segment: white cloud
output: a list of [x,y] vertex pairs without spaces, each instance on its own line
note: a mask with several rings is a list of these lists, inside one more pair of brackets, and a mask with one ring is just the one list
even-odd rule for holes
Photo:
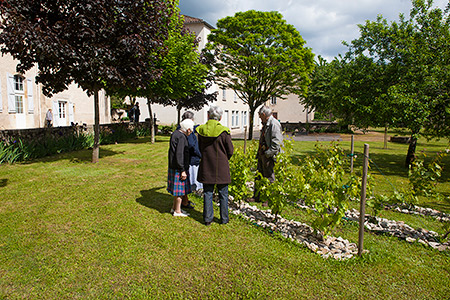
[[[270,0],[249,0],[245,1],[237,0],[180,0],[180,8],[182,13],[195,17],[203,19],[214,26],[218,19],[233,15],[239,11],[246,11],[252,9],[263,11],[279,11],[284,17],[288,23],[295,26],[315,54],[320,55],[330,60],[339,54],[344,54],[347,48],[342,45],[342,41],[350,42],[359,36],[358,24],[364,24],[366,20],[375,20],[380,14],[389,21],[397,21],[400,13],[408,15],[411,8],[411,0],[318,0],[314,1],[306,0],[280,0],[276,1]],[[448,4],[448,0],[434,1],[434,5],[443,8]]]

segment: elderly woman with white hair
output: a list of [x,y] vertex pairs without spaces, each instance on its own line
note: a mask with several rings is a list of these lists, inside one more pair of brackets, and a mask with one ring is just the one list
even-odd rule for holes
[[168,156],[169,160],[167,186],[167,191],[174,196],[173,205],[171,212],[174,216],[185,217],[189,215],[186,211],[181,210],[182,198],[187,196],[191,191],[191,187],[189,177],[189,163],[190,159],[189,154],[189,146],[187,137],[193,132],[194,122],[190,119],[185,119],[180,124],[180,128],[175,131],[171,136],[169,144],[169,151]]

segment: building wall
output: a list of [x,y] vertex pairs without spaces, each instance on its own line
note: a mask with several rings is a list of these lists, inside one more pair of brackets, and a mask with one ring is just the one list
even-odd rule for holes
[[[75,84],[70,85],[67,90],[57,94],[50,98],[43,95],[41,84],[34,83],[38,71],[35,66],[24,74],[18,74],[16,71],[17,61],[13,59],[10,55],[4,55],[0,57],[0,129],[12,129],[41,128],[45,126],[45,116],[49,108],[53,109],[54,122],[54,126],[68,126],[72,122],[81,124],[84,123],[88,125],[94,124],[94,106],[93,97],[88,97],[84,91]],[[111,119],[110,108],[110,102],[103,91],[99,95],[100,109],[100,123],[109,123]],[[19,91],[15,90],[15,85],[10,83],[14,75],[20,75],[24,78],[23,85],[23,91]],[[23,111],[19,111],[11,101],[15,96],[22,96],[23,100]]]
[[299,96],[291,94],[285,99],[276,98],[276,104],[274,104],[272,100],[267,101],[266,105],[271,108],[274,114],[276,114],[277,119],[281,122],[285,122],[296,123],[300,122],[305,123],[310,122],[314,117],[314,112],[307,112],[306,108],[299,102]]

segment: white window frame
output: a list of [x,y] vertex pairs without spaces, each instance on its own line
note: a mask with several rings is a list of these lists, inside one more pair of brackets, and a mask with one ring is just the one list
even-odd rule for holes
[[226,89],[224,89],[226,88],[222,89],[222,100],[225,101],[226,101]]
[[67,102],[63,101],[58,101],[58,118],[61,119],[66,119],[66,106]]
[[271,96],[270,101],[271,105],[276,105],[277,103],[277,97],[275,96]]
[[[18,114],[24,114],[24,94],[25,96],[24,89],[24,82],[26,82],[24,77],[20,75],[17,74],[13,76],[14,80],[14,101],[15,113]],[[21,79],[22,80],[17,80],[17,79]]]

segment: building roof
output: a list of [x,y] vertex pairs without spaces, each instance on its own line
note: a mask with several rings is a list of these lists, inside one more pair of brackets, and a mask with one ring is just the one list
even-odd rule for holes
[[205,21],[199,18],[191,17],[192,16],[183,15],[184,17],[184,23],[187,24],[203,24],[211,29],[214,29],[214,27]]

